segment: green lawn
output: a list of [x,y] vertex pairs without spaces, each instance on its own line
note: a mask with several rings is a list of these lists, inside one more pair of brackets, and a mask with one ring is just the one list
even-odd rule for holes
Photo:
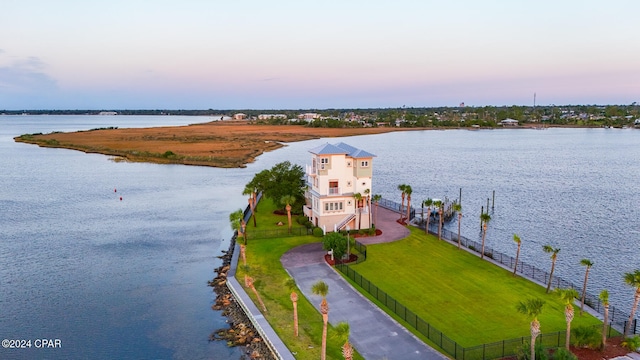
[[[423,231],[411,228],[411,236],[397,242],[367,246],[367,261],[352,268],[463,347],[468,347],[529,335],[529,319],[515,310],[516,303],[531,297],[540,297],[546,301],[540,320],[543,333],[562,331],[566,328],[564,317],[564,306],[554,294],[546,294],[544,288],[520,277],[513,277],[511,273],[433,236],[426,237]],[[320,313],[298,291],[299,299],[298,304],[300,335],[297,339],[293,335],[293,308],[290,298],[290,292],[283,284],[289,276],[280,263],[281,256],[290,249],[304,244],[322,241],[316,236],[286,236],[272,239],[249,239],[247,247],[247,269],[240,264],[236,277],[244,286],[244,274],[254,277],[256,286],[268,310],[265,317],[285,343],[298,359],[317,359],[320,355],[322,321]],[[249,235],[254,230],[286,229],[287,215],[273,215],[276,205],[264,198],[258,206],[256,229],[251,219],[247,225]],[[327,359],[341,359],[340,342],[330,337],[333,332],[330,327],[327,354]],[[599,320],[587,315],[581,317],[577,311],[571,328],[600,324]],[[257,302],[251,290],[246,289],[248,294]],[[294,228],[302,226],[294,222]],[[285,226],[276,226],[281,221]]]
[[[479,258],[431,235],[427,237],[422,230],[411,228],[411,234],[408,238],[395,242],[367,246],[367,261],[351,267],[356,271],[459,344],[466,347],[529,335],[530,319],[516,311],[515,306],[519,301],[532,297],[539,297],[546,301],[539,319],[543,333],[547,333],[565,330],[564,306],[554,293],[546,294],[544,288],[520,277],[514,277],[512,273]],[[589,315],[579,316],[579,308],[572,323],[572,328],[587,325],[595,325],[602,322]]]
[[[320,359],[320,354],[322,331],[322,316],[298,290],[298,298],[299,338],[294,338],[293,321],[293,307],[290,297],[291,291],[283,284],[289,276],[280,263],[281,256],[290,249],[300,245],[321,241],[321,238],[310,236],[295,236],[278,238],[249,240],[246,248],[247,268],[242,265],[241,259],[236,276],[239,282],[244,286],[244,274],[254,277],[255,284],[268,310],[265,317],[286,345],[295,355],[296,359]],[[258,206],[257,229],[274,229],[279,221],[283,222],[286,230],[287,215],[274,215],[275,205],[267,199],[263,199]],[[332,336],[333,332],[331,327],[328,332],[327,359],[342,359],[341,348],[343,344]],[[256,304],[258,302],[250,289],[245,289]],[[254,226],[251,220],[246,228],[249,233]],[[356,354],[353,359],[363,359],[360,355]]]

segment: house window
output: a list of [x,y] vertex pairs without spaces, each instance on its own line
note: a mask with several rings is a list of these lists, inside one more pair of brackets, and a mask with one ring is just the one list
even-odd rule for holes
[[321,170],[325,170],[328,166],[329,162],[329,158],[321,158],[320,161],[320,168]]
[[361,167],[368,167],[369,165],[369,161],[361,161]]
[[342,211],[343,209],[343,202],[325,202],[324,205],[324,210],[327,211]]

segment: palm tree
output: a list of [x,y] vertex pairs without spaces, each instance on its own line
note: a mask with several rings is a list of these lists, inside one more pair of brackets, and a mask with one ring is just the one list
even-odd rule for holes
[[374,203],[376,207],[376,211],[375,220],[374,224],[377,224],[378,210],[379,203],[382,198],[382,196],[378,194],[374,195],[373,194],[372,200]]
[[292,209],[291,204],[295,202],[295,197],[291,195],[284,195],[280,200],[281,204],[284,205],[287,212],[288,222],[288,232],[290,235],[292,227],[291,210]]
[[605,289],[604,291],[603,289],[599,295],[599,298],[603,305],[604,309],[603,329],[602,332],[602,349],[606,348],[607,333],[609,313],[609,294],[607,290]]
[[444,204],[441,200],[439,203],[438,209],[439,219],[439,240],[441,240],[441,237],[444,220],[443,216]]
[[517,251],[516,255],[514,268],[513,275],[516,276],[517,267],[519,258],[519,255],[521,247],[521,240],[519,236],[515,234],[513,236],[513,240],[517,245]]
[[530,350],[530,359],[535,360],[535,342],[537,337],[541,332],[540,328],[540,324],[537,318],[542,312],[542,308],[545,303],[545,301],[538,298],[532,298],[525,301],[519,302],[516,307],[517,311],[530,317],[532,320],[530,324],[531,339]]
[[458,214],[458,249],[462,248],[461,247],[461,223],[462,215],[461,208],[462,210],[461,204],[457,203],[454,203],[452,207],[453,211],[457,212]]
[[346,360],[352,360],[353,356],[353,349],[349,341],[350,325],[346,322],[341,322],[336,325],[335,329],[335,335],[339,341],[344,342],[344,344],[342,347],[342,353],[345,359]]
[[288,278],[285,282],[285,286],[287,286],[291,291],[290,298],[292,302],[293,306],[294,316],[294,336],[298,337],[298,319],[297,306],[298,296],[295,290],[297,286],[294,279],[292,278]]
[[634,272],[624,273],[624,282],[628,285],[635,288],[634,300],[630,315],[629,320],[626,326],[624,336],[627,337],[629,336],[629,331],[634,319],[634,316],[640,301],[640,269],[636,269]]
[[365,201],[367,205],[368,214],[368,218],[369,222],[368,223],[370,228],[372,227],[372,223],[371,206],[371,195],[370,197],[371,190],[369,189],[365,189],[364,192],[365,197]]
[[401,191],[401,196],[402,200],[401,205],[399,211],[400,215],[400,219],[398,220],[402,221],[403,216],[403,212],[405,196],[406,195],[405,190],[407,185],[405,184],[401,184],[399,185],[398,185],[397,189]]
[[552,263],[548,284],[546,290],[547,293],[551,292],[550,291],[555,265],[557,259],[557,255],[560,250],[560,248],[553,248],[552,246],[548,245],[544,245],[543,247],[543,251],[547,253],[551,253],[551,257]]
[[359,204],[362,199],[362,195],[359,193],[354,193],[353,196],[355,200],[355,204],[356,210],[359,214],[358,225],[358,230],[360,230],[361,224],[361,214],[362,212],[360,208],[359,209]]
[[266,307],[261,298],[254,285],[254,281],[253,278],[245,274],[245,286],[251,289],[254,293],[260,305],[264,311],[264,312],[268,312],[267,311]]
[[410,221],[411,203],[411,199],[412,189],[410,185],[406,185],[405,188],[405,192],[407,199],[407,222]]
[[250,184],[252,183],[248,183],[245,187],[242,194],[245,195],[249,195],[249,197],[248,201],[251,211],[253,219],[254,227],[256,227],[255,208],[256,203],[255,200],[256,195],[256,191],[255,187]]
[[580,313],[582,316],[585,301],[587,285],[588,277],[590,268],[593,266],[593,262],[586,258],[585,258],[580,261],[580,265],[586,266],[586,269],[584,281],[582,294],[581,301],[581,306]]
[[482,213],[480,216],[481,220],[483,224],[483,233],[482,238],[481,253],[481,257],[483,260],[484,256],[485,242],[488,222],[491,220],[491,216],[487,213]]
[[571,323],[574,317],[574,309],[572,304],[573,300],[579,296],[578,291],[572,288],[565,289],[556,289],[555,291],[558,295],[565,305],[565,318],[567,325],[565,344],[566,349],[569,350],[570,344],[570,339]]
[[439,217],[438,232],[438,238],[440,241],[441,237],[441,228],[442,226],[440,209],[442,205],[442,201],[438,200],[434,201],[433,200],[433,205],[438,208]]
[[427,205],[427,220],[425,229],[425,233],[428,234],[428,230],[431,213],[431,207],[433,204],[433,200],[430,198],[428,198],[422,202],[426,207]]
[[328,285],[324,281],[319,281],[312,285],[311,293],[322,296],[322,301],[320,305],[320,311],[322,315],[323,321],[322,343],[321,356],[321,360],[326,360],[326,347],[327,333],[328,315],[329,307],[327,303],[326,299],[329,289]]

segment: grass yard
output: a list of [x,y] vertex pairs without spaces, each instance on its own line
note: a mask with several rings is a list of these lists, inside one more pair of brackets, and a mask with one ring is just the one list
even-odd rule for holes
[[[290,249],[300,245],[321,241],[321,238],[311,236],[280,237],[278,238],[249,240],[246,248],[247,268],[239,264],[236,276],[240,283],[244,286],[244,274],[253,277],[257,289],[268,311],[265,317],[286,345],[295,355],[297,359],[320,359],[322,331],[322,317],[318,310],[298,291],[299,338],[294,338],[293,321],[293,307],[290,297],[291,292],[284,284],[289,276],[280,263],[281,256]],[[279,221],[283,222],[286,230],[287,216],[272,214],[276,207],[269,199],[262,199],[258,206],[257,217],[258,229],[264,229],[283,228],[275,225]],[[329,324],[327,347],[327,359],[342,359],[341,349],[342,343],[332,337],[333,330]],[[257,305],[257,300],[251,289],[245,289]],[[246,227],[249,233],[254,226],[251,220]],[[357,353],[353,359],[363,359]]]
[[[462,346],[467,347],[530,335],[530,319],[516,311],[515,307],[518,302],[531,297],[538,297],[546,301],[539,319],[543,333],[565,331],[564,305],[555,294],[545,294],[545,288],[520,277],[514,277],[511,272],[494,265],[431,235],[427,237],[422,230],[411,228],[411,234],[408,238],[392,243],[369,245],[367,249],[367,261],[351,267],[356,271],[442,332]],[[601,324],[599,320],[589,315],[579,316],[579,305],[571,328]]]

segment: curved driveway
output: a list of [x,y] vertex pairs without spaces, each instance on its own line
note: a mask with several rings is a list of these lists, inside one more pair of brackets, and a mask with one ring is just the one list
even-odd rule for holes
[[[447,357],[425,344],[358,292],[349,284],[330,266],[324,260],[324,251],[321,243],[313,243],[294,248],[282,256],[281,261],[284,267],[293,278],[304,296],[319,309],[321,297],[311,293],[311,286],[321,279],[330,286],[327,300],[329,307],[329,322],[334,326],[343,321],[348,322],[350,326],[350,341],[365,359],[411,360],[436,359],[447,359]],[[377,221],[382,232],[380,236],[358,239],[362,244],[372,244],[399,240],[409,235],[409,230],[395,221],[400,216],[395,212],[380,207]]]

